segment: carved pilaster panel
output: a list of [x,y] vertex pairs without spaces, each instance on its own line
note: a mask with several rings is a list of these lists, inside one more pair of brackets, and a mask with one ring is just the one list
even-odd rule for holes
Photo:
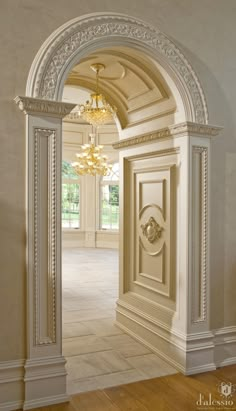
[[192,311],[192,323],[198,323],[206,321],[207,315],[207,273],[208,269],[207,264],[208,225],[208,147],[193,146],[192,151],[192,288],[191,297]]
[[34,346],[56,343],[56,272],[57,268],[56,259],[57,237],[56,239],[57,209],[56,205],[57,199],[57,194],[56,171],[57,164],[56,143],[56,130],[35,128],[34,131],[34,171],[33,175],[34,189],[33,214],[34,223],[33,242],[34,242],[33,269],[34,299],[34,324],[33,328],[34,332]]

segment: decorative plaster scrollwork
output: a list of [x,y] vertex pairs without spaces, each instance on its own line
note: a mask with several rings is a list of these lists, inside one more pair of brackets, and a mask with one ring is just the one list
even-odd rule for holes
[[153,217],[150,217],[146,224],[142,225],[141,226],[143,234],[151,244],[158,240],[161,236],[162,231],[163,229],[156,221]]
[[72,61],[80,49],[95,43],[102,45],[105,41],[116,38],[121,39],[126,45],[135,43],[152,52],[152,55],[159,54],[176,74],[180,81],[184,86],[190,96],[191,100],[193,115],[192,121],[203,124],[208,123],[208,112],[204,94],[196,74],[187,60],[174,43],[164,34],[158,30],[143,22],[127,16],[116,14],[101,14],[99,15],[76,19],[68,23],[58,30],[46,45],[42,47],[32,66],[31,75],[28,80],[27,93],[32,96],[50,100],[56,100],[58,91],[63,74]]

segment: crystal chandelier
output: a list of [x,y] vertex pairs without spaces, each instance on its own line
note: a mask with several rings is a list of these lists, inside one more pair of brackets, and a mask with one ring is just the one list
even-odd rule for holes
[[78,161],[72,163],[72,165],[75,169],[75,172],[79,175],[84,175],[86,174],[94,176],[97,174],[104,176],[109,175],[111,170],[112,166],[111,164],[107,164],[107,156],[102,155],[101,151],[103,147],[102,145],[95,146],[95,138],[96,134],[92,132],[89,136],[90,138],[90,143],[82,145],[82,152],[76,154]]
[[99,72],[104,70],[105,66],[101,63],[97,63],[90,66],[91,69],[96,72],[96,92],[91,95],[91,101],[87,100],[85,104],[78,105],[78,114],[86,121],[94,126],[102,125],[112,120],[116,112],[116,107],[112,106],[107,102],[105,98],[99,91]]

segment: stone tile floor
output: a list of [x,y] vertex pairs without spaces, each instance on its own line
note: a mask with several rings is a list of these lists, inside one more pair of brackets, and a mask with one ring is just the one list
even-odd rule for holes
[[156,355],[114,325],[116,300],[118,296],[118,251],[107,249],[93,249],[83,248],[79,249],[63,249],[63,353],[67,361],[68,394],[72,394],[99,389],[175,373],[176,370]]

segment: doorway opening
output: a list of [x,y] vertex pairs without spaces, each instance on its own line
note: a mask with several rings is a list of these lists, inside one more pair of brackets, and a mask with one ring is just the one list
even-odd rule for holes
[[[63,324],[62,331],[63,345],[63,354],[67,361],[67,389],[69,394],[93,390],[174,373],[176,369],[169,365],[145,346],[135,340],[116,325],[115,317],[116,303],[119,292],[119,190],[123,188],[119,173],[119,152],[113,148],[113,144],[118,142],[122,136],[130,134],[135,126],[138,133],[151,122],[170,121],[175,114],[175,101],[168,88],[164,83],[153,62],[140,53],[124,47],[113,47],[99,50],[83,59],[72,69],[65,84],[62,101],[79,104],[89,99],[89,94],[95,89],[95,79],[90,69],[91,64],[103,63],[105,68],[100,78],[100,87],[108,102],[117,106],[117,118],[107,124],[98,127],[96,144],[103,145],[103,150],[112,166],[109,176],[89,175],[78,176],[72,165],[81,146],[88,143],[92,127],[78,115],[76,109],[63,120],[62,170],[62,294]],[[156,74],[150,77],[151,69]]]

